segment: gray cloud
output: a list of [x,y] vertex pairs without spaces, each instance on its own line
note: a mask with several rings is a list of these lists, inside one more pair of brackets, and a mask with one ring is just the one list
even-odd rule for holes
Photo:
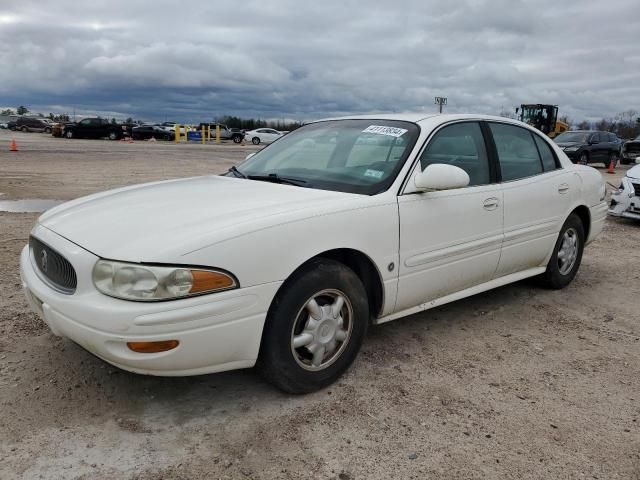
[[574,2],[502,0],[364,2],[348,0],[332,2],[265,1],[178,3],[171,1],[138,2],[115,0],[104,2],[2,0],[0,19],[0,106],[23,104],[42,110],[96,112],[153,119],[197,120],[223,114],[308,119],[337,114],[382,111],[434,111],[433,96],[448,96],[447,111],[493,113],[527,102],[558,103],[561,112],[577,120],[612,115],[623,110],[640,109],[640,51],[637,40],[640,29],[640,11],[635,0],[600,2]]

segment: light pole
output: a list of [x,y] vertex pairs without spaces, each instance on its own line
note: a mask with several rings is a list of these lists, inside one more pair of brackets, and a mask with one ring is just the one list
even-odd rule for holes
[[447,97],[435,97],[435,104],[439,105],[439,113],[442,113],[442,107],[447,104]]

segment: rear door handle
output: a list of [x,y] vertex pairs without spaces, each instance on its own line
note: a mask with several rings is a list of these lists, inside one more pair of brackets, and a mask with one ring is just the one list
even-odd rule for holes
[[499,201],[496,197],[492,197],[491,198],[485,199],[483,205],[484,209],[489,210],[494,210],[498,207]]
[[564,183],[560,185],[559,184],[558,191],[560,194],[564,194],[568,192],[570,188],[568,184]]

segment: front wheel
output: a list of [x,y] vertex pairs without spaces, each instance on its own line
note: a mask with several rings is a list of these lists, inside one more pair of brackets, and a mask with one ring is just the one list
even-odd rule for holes
[[258,137],[253,137],[252,139],[252,143],[255,145],[259,145],[260,143],[260,138]]
[[66,138],[70,139],[74,138],[72,137],[74,136],[72,131],[71,130],[67,130],[65,134]]
[[25,125],[25,127],[23,127],[22,126],[21,131],[26,133],[27,131],[28,133],[28,129]]
[[45,133],[50,134],[52,133],[52,129],[50,128],[45,128],[44,131]]
[[113,131],[109,133],[108,138],[113,141],[113,140],[117,140],[117,136],[116,132],[113,132]]
[[235,135],[233,138],[233,142],[237,144],[241,143],[242,139],[243,138],[239,135]]
[[351,365],[357,354],[367,331],[369,310],[366,291],[358,276],[349,268],[338,262],[327,259],[318,259],[312,261],[295,273],[286,283],[273,301],[265,324],[260,354],[257,365],[263,376],[285,392],[300,394],[318,390],[334,382]]
[[545,286],[555,289],[561,289],[568,285],[574,278],[580,266],[585,240],[585,236],[584,227],[580,218],[577,214],[572,213],[565,222],[561,230],[545,272],[541,275],[540,279]]

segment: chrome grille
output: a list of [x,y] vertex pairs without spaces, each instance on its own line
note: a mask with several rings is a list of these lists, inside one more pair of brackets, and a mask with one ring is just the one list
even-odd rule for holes
[[34,237],[30,237],[29,242],[32,260],[42,277],[44,277],[52,287],[62,293],[69,294],[74,293],[77,287],[77,278],[75,270],[69,261],[56,251]]

